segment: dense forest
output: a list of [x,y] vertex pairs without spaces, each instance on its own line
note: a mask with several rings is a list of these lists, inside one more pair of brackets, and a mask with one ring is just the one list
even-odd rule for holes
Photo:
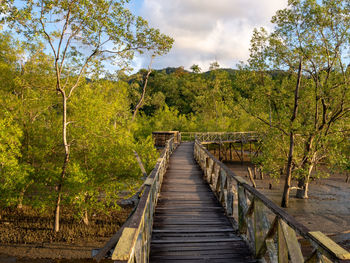
[[[257,131],[261,133],[262,142],[261,155],[253,161],[266,173],[275,177],[285,176],[286,180],[283,206],[287,206],[292,177],[298,181],[298,197],[307,198],[308,183],[315,167],[320,164],[349,175],[350,169],[350,70],[348,57],[350,33],[349,5],[344,1],[292,1],[288,9],[280,10],[272,19],[276,29],[270,33],[263,29],[255,30],[251,42],[249,61],[232,69],[221,68],[215,60],[205,73],[195,63],[189,71],[181,67],[158,70],[144,69],[131,76],[122,64],[130,61],[136,51],[146,50],[156,56],[163,55],[170,50],[173,40],[152,28],[141,18],[134,17],[118,2],[110,16],[104,16],[107,1],[89,1],[92,6],[76,5],[74,1],[30,1],[27,6],[18,9],[3,3],[2,10],[10,13],[2,19],[9,26],[0,32],[0,208],[28,206],[39,211],[52,211],[58,219],[60,206],[67,206],[86,223],[93,212],[108,213],[119,209],[118,201],[131,195],[142,184],[141,173],[133,152],[138,152],[148,173],[152,170],[158,156],[151,137],[152,131],[161,130],[200,131]],[[51,14],[57,19],[53,21],[63,27],[58,31],[45,27]],[[117,47],[107,51],[102,47],[107,38]],[[112,60],[117,64],[115,74],[105,65]],[[41,15],[32,10],[42,9]],[[318,172],[314,177],[327,175]],[[55,230],[60,230],[56,221]]]

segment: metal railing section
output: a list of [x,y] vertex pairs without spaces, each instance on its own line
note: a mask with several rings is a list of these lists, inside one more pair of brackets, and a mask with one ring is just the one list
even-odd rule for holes
[[341,247],[325,235],[319,231],[311,232],[303,225],[299,223],[291,216],[258,191],[249,185],[247,181],[236,175],[227,167],[219,161],[208,151],[203,146],[200,141],[196,140],[194,152],[195,158],[204,172],[205,178],[215,194],[225,209],[227,216],[235,219],[234,222],[238,222],[238,228],[242,237],[247,241],[255,255],[255,257],[260,259],[264,262],[285,262],[302,263],[321,262],[325,263],[336,262],[350,262],[350,253]]

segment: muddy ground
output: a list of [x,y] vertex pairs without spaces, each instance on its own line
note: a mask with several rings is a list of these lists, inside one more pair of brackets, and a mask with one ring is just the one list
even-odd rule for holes
[[[70,215],[69,211],[64,211],[61,223],[62,231],[56,235],[52,233],[53,221],[52,214],[40,214],[28,208],[20,210],[6,210],[0,211],[0,263],[10,263],[14,262],[23,263],[91,263],[91,249],[102,247],[107,240],[118,230],[128,216],[130,209],[125,209],[108,216],[94,215],[90,220],[90,225],[86,226]],[[295,190],[292,191],[290,203],[291,207],[286,210],[300,222],[306,226],[312,231],[321,231],[345,248],[350,250],[350,183],[346,184],[344,176],[334,175],[332,177],[315,180],[310,185],[309,199],[303,200],[294,198]],[[283,187],[283,178],[279,181],[266,177],[262,180],[256,179],[257,189],[268,197],[278,205],[280,204]],[[238,162],[225,163],[238,175],[246,177],[248,164],[242,165]],[[269,190],[269,184],[273,186]],[[103,262],[113,262],[107,260]]]
[[101,215],[93,215],[90,219],[89,226],[85,225],[67,211],[63,211],[61,221],[61,230],[58,234],[54,234],[52,230],[53,226],[53,218],[51,214],[39,213],[29,208],[25,208],[21,210],[15,209],[7,209],[0,212],[0,263],[10,263],[14,262],[25,263],[71,263],[75,262],[80,263],[94,262],[88,258],[91,258],[91,249],[102,247],[107,240],[117,231],[126,219],[131,209],[125,209],[114,213],[109,216]]
[[[299,199],[295,198],[296,190],[291,190],[290,207],[285,210],[297,219],[296,220],[308,227],[312,231],[320,231],[329,236],[335,241],[350,251],[350,183],[345,183],[345,176],[337,175],[333,175],[327,178],[314,180],[310,185],[309,190],[309,199]],[[278,205],[280,205],[284,183],[284,179],[276,180],[265,176],[264,180],[255,179],[257,189],[268,197]],[[225,164],[239,176],[247,177],[247,168],[249,164],[242,165],[237,162],[229,162]],[[269,189],[269,184],[272,184],[272,189]],[[293,186],[298,185],[294,180]]]

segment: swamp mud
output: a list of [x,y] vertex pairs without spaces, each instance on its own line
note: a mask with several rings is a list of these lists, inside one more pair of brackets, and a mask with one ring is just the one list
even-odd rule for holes
[[[123,209],[108,216],[104,215],[92,215],[89,221],[89,225],[85,225],[82,221],[70,215],[69,211],[63,211],[61,221],[61,230],[56,235],[53,231],[53,218],[52,214],[45,214],[37,212],[29,208],[25,207],[22,209],[7,209],[0,211],[0,263],[10,263],[14,262],[23,263],[82,263],[95,262],[90,259],[92,249],[102,247],[109,239],[120,227],[124,223],[130,212],[130,209]],[[112,262],[105,259],[103,262]]]
[[[303,224],[312,231],[320,231],[332,238],[336,242],[350,251],[350,183],[345,182],[346,177],[338,174],[335,174],[326,178],[316,179],[311,182],[309,186],[309,199],[301,199],[295,198],[296,189],[291,191],[290,200],[290,207],[285,210],[294,217],[299,222]],[[263,180],[259,179],[254,179],[258,190],[274,202],[275,204],[280,205],[284,184],[284,177],[277,180],[269,177],[265,175]],[[252,166],[248,163],[244,163],[243,165],[239,162],[224,162],[228,167],[238,175],[244,177],[249,181],[247,167]],[[296,186],[297,182],[293,181],[291,186]]]

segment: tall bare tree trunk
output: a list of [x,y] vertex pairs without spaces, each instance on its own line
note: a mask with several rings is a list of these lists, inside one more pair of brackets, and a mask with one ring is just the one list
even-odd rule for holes
[[152,69],[151,68],[154,56],[152,56],[148,69],[148,70],[143,87],[142,95],[141,95],[140,99],[135,107],[132,118],[132,121],[134,121],[139,110],[143,105],[144,101],[144,99],[148,82],[149,77],[152,71]]
[[59,232],[60,226],[60,206],[62,194],[62,189],[65,176],[69,160],[69,156],[70,152],[69,146],[67,142],[67,124],[68,126],[67,119],[67,98],[65,93],[64,90],[60,89],[59,91],[62,95],[63,107],[62,111],[63,115],[62,124],[62,135],[64,150],[65,155],[61,173],[58,184],[57,183],[56,189],[57,195],[56,200],[55,217],[54,230],[55,232]]
[[281,206],[284,207],[288,207],[289,205],[289,197],[291,184],[292,172],[292,165],[294,146],[294,134],[292,130],[290,133],[290,142],[288,158],[286,173],[285,183],[284,186],[284,190],[282,198]]
[[298,71],[298,75],[297,82],[294,95],[294,107],[292,116],[290,122],[290,135],[289,133],[290,143],[288,157],[286,176],[285,181],[284,190],[282,198],[281,205],[283,207],[288,207],[289,205],[289,197],[291,184],[292,174],[292,164],[293,160],[294,144],[294,133],[293,124],[297,116],[298,111],[299,93],[301,83],[302,69],[302,58],[300,58]]

